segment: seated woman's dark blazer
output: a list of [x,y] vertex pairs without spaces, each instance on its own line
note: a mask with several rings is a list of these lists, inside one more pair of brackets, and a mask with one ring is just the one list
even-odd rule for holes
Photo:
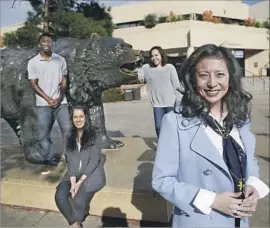
[[[82,184],[84,186],[87,192],[96,192],[100,190],[105,186],[106,182],[104,167],[105,161],[105,155],[101,153],[102,149],[102,134],[98,132],[94,144],[89,146],[87,149],[81,149],[81,151],[78,151],[77,146],[75,150],[72,150],[68,147],[66,153],[67,158],[67,162],[68,170],[64,176],[60,183],[64,181],[70,181],[70,177],[75,176],[78,180],[84,173],[87,177]],[[81,162],[81,169],[80,166],[80,160]]]

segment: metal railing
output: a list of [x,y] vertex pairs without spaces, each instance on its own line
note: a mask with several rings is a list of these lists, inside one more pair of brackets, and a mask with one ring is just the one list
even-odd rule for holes
[[266,82],[264,78],[260,75],[257,75],[252,72],[248,70],[245,70],[245,72],[247,72],[252,75],[252,85],[255,86],[255,79],[257,78],[261,80],[262,80],[263,85],[263,89],[265,92],[266,88]]

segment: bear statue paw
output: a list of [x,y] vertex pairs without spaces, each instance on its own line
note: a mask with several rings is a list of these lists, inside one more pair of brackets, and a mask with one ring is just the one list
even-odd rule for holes
[[103,149],[116,149],[120,148],[124,146],[124,142],[123,144],[122,142],[117,140],[113,140],[107,136],[103,136]]

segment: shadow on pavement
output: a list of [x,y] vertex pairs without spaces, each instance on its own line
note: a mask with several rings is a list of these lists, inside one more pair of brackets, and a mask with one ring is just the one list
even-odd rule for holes
[[113,131],[107,130],[107,135],[110,137],[124,137],[124,136],[122,132],[118,130],[119,131]]
[[[155,197],[157,194],[152,188],[151,184],[152,176],[153,163],[149,162],[145,162],[141,164],[140,164],[137,169],[138,169],[137,175],[134,179],[133,186],[132,199],[131,203],[142,213],[142,217],[140,223],[140,227],[170,227],[170,223],[166,223],[147,221],[147,219],[152,217],[154,212],[153,213],[154,208],[152,208],[145,202],[144,195],[142,191],[147,190],[152,192],[152,197]],[[148,196],[149,198],[149,194],[148,192]]]
[[268,162],[270,162],[270,158],[269,157],[261,156],[262,155],[258,155],[256,156]]
[[[102,226],[100,227],[129,227],[127,222],[126,215],[126,214],[121,211],[120,208],[114,207],[108,207],[110,208],[106,208],[103,212],[101,220],[102,222]],[[108,217],[108,215],[112,216],[114,217]]]
[[156,153],[156,151],[157,139],[155,138],[142,138],[147,146],[150,148],[144,152],[140,157],[138,157],[137,161],[148,162],[154,162],[155,157]]

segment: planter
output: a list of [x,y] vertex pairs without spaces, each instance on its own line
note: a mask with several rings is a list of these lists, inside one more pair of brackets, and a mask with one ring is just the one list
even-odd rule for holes
[[140,100],[141,98],[141,94],[140,87],[136,87],[138,88],[135,88],[132,90],[133,100]]
[[129,90],[124,90],[124,101],[132,101],[133,99],[133,94],[131,89],[127,89]]

